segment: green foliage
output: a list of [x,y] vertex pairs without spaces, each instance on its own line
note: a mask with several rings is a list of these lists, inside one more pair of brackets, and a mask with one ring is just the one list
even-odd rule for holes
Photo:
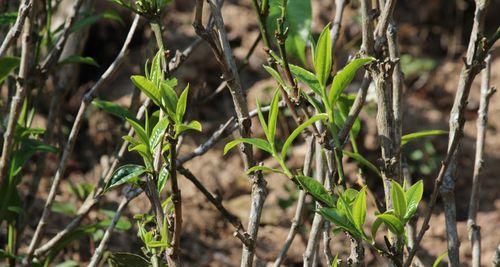
[[447,131],[439,130],[428,130],[426,131],[422,131],[404,135],[401,140],[401,145],[403,146],[407,144],[409,142],[419,138],[431,136],[444,135],[449,133]]
[[439,255],[434,262],[432,266],[433,267],[438,267],[444,258],[448,256],[448,251],[445,251],[445,252]]
[[70,56],[60,61],[58,64],[60,66],[67,64],[71,64],[78,63],[90,65],[97,67],[99,67],[99,64],[91,57],[85,57],[78,55],[72,55],[74,56]]
[[284,12],[285,28],[288,28],[287,38],[285,44],[287,52],[297,59],[298,59],[304,64],[306,64],[306,49],[309,36],[311,32],[312,14],[311,1],[295,0],[290,0],[286,1],[286,6],[282,6],[282,0],[270,0],[269,3],[270,7],[269,12],[269,16],[267,20],[267,24],[268,32],[272,35],[276,32],[278,20],[277,19],[282,16],[282,12]]
[[326,84],[328,79],[330,75],[332,64],[332,52],[330,32],[330,24],[328,24],[323,30],[318,40],[318,42],[314,51],[315,52],[314,57],[314,66],[316,74],[317,79],[322,87],[326,89]]
[[7,78],[12,71],[18,67],[20,63],[20,59],[17,57],[1,57],[0,60],[0,85]]
[[172,0],[133,0],[135,1],[127,0],[107,0],[111,2],[119,5],[145,17],[150,20],[159,19],[161,14],[163,10]]
[[333,197],[330,194],[320,182],[313,178],[301,175],[294,176],[298,182],[304,190],[312,196],[315,200],[320,201],[320,202],[328,207],[332,207],[335,205]]
[[92,101],[92,104],[96,107],[105,111],[119,118],[124,120],[126,119],[130,119],[135,121],[135,117],[126,109],[112,102],[97,99]]
[[369,161],[370,160],[365,159],[362,155],[358,153],[354,153],[346,150],[343,150],[343,154],[355,160],[360,164],[366,167],[372,171],[380,177],[382,177],[382,175],[376,166]]
[[123,184],[128,183],[135,181],[137,181],[140,176],[144,174],[147,170],[147,169],[142,166],[129,164],[130,165],[125,165],[120,167],[113,173],[112,177],[107,183],[104,188],[104,191],[108,191],[114,188]]
[[148,260],[147,260],[140,255],[131,253],[123,252],[114,252],[109,254],[108,263],[111,267],[144,267],[151,266],[151,265]]
[[11,24],[15,22],[17,18],[17,12],[7,12],[0,14],[0,26],[2,26]]

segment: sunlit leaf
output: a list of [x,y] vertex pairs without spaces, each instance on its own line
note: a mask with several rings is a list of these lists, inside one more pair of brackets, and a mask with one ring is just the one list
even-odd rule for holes
[[329,94],[328,99],[329,103],[333,106],[338,99],[341,94],[345,89],[351,82],[356,74],[357,70],[366,64],[373,61],[374,58],[369,57],[367,58],[361,58],[355,59],[350,62],[341,70],[334,76],[331,88]]
[[321,113],[323,114],[317,114],[313,116],[309,119],[297,127],[290,135],[286,140],[283,146],[281,153],[281,157],[284,159],[289,148],[292,143],[302,131],[303,131],[308,127],[317,121],[322,120],[324,120],[328,118],[328,116],[329,115]]
[[256,147],[269,153],[272,154],[272,148],[269,143],[265,140],[257,138],[241,138],[232,141],[226,144],[224,148],[224,156],[230,150],[237,145],[241,143],[246,143]]
[[392,202],[395,214],[399,219],[403,219],[405,215],[406,211],[406,203],[405,194],[400,184],[394,181],[391,181],[391,190],[390,190]]
[[246,171],[247,174],[252,173],[258,171],[266,172],[270,172],[284,174],[284,172],[278,169],[265,166],[254,166],[250,168]]
[[315,51],[314,60],[314,65],[317,79],[322,86],[325,87],[328,79],[329,78],[332,65],[332,50],[330,32],[330,24],[328,24],[323,30],[318,40]]
[[448,132],[443,130],[429,130],[425,131],[422,131],[404,135],[401,140],[401,145],[403,146],[407,144],[409,142],[419,138],[431,136],[443,135],[448,134]]
[[413,185],[405,192],[407,204],[407,209],[404,217],[406,221],[407,220],[410,219],[417,210],[423,194],[423,182],[424,181],[420,180]]

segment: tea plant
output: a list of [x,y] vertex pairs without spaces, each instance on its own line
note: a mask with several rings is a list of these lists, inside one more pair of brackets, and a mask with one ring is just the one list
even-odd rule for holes
[[[331,266],[365,266],[365,247],[375,252],[377,258],[391,266],[411,266],[419,250],[440,194],[443,200],[448,249],[433,262],[436,267],[447,254],[449,266],[459,266],[460,262],[454,191],[455,172],[464,129],[466,104],[474,78],[485,68],[479,109],[477,148],[468,220],[473,266],[479,266],[481,259],[480,234],[477,219],[480,177],[483,161],[489,99],[495,91],[490,85],[490,53],[500,34],[499,29],[489,38],[484,37],[484,19],[488,1],[477,0],[473,26],[450,118],[449,131],[429,130],[403,135],[404,73],[416,77],[436,67],[437,61],[400,54],[397,35],[396,1],[358,1],[360,17],[355,18],[361,35],[360,46],[353,41],[340,48],[338,43],[346,0],[335,0],[335,17],[317,34],[312,29],[312,0],[251,0],[259,35],[238,67],[222,12],[223,0],[195,0],[193,26],[198,38],[182,51],[172,51],[173,45],[164,41],[164,33],[174,27],[165,22],[177,18],[170,0],[108,0],[115,7],[120,6],[134,17],[122,47],[113,61],[83,96],[68,133],[55,127],[67,93],[78,86],[76,65],[83,64],[99,67],[101,62],[83,55],[83,47],[67,41],[72,38],[85,40],[90,27],[102,19],[112,20],[124,27],[125,21],[114,11],[93,12],[94,1],[82,0],[70,1],[71,11],[62,25],[55,25],[55,14],[65,9],[61,1],[22,0],[18,2],[0,2],[0,29],[0,86],[8,93],[2,95],[0,128],[3,134],[0,164],[0,258],[10,266],[49,266],[58,262],[75,241],[88,240],[90,244],[89,266],[182,266],[186,251],[182,250],[181,237],[184,233],[182,202],[192,200],[182,197],[178,173],[187,178],[234,229],[234,236],[242,243],[241,266],[253,267],[263,209],[268,192],[266,181],[270,172],[288,179],[284,187],[292,196],[284,204],[298,203],[289,233],[273,265],[282,265],[299,228],[304,230],[306,245],[303,255],[304,267],[324,262]],[[189,84],[183,88],[174,73],[196,49],[203,40],[208,45],[216,62],[222,74],[221,84],[213,95],[228,87],[235,114],[191,152],[179,155],[182,137],[202,131],[202,124],[186,115],[198,107],[191,101]],[[78,208],[56,197],[68,170],[82,126],[97,108],[119,118],[127,130],[115,155],[96,169],[103,170],[97,182],[69,183],[70,196],[82,203]],[[245,228],[240,219],[224,207],[221,197],[213,193],[183,164],[215,148],[216,143],[236,132],[232,141],[226,142],[223,155],[238,147],[251,189],[248,224]],[[129,82],[135,86],[129,108],[96,98],[125,60],[141,18],[145,20],[156,54],[145,63],[143,75],[132,75]],[[245,90],[240,74],[261,41],[267,59],[261,70],[271,76],[276,84],[269,106],[261,106],[268,99],[256,99],[256,110],[249,110]],[[365,108],[369,86],[374,88],[378,138],[380,149],[379,161],[373,163],[357,142],[362,138],[360,112]],[[440,164],[436,156],[419,166],[406,166],[406,155],[420,164],[422,152],[406,145],[420,138],[445,134],[449,136],[447,154]],[[127,231],[133,228],[142,247],[131,252],[112,251],[107,247],[115,230]],[[417,167],[426,175],[438,170],[428,203],[418,230],[419,205],[424,196],[423,180],[411,180],[411,171]],[[134,224],[122,216],[130,202],[144,192],[151,210],[134,213]],[[347,235],[351,253],[347,259],[330,247],[331,235]],[[39,192],[40,182],[47,171],[47,158],[56,158],[57,166],[49,185],[47,197]],[[307,141],[304,163],[297,168],[293,146],[301,140]],[[35,115],[44,115],[44,96],[48,91],[49,99],[46,129],[34,127]],[[120,199],[114,210],[98,205],[120,188]],[[253,147],[270,156],[277,165],[261,164],[254,159]],[[54,220],[54,212],[71,220],[56,231],[46,231]],[[260,138],[251,133],[252,117],[256,117],[264,136]],[[346,158],[354,160],[364,171],[346,172]],[[287,137],[279,138],[279,126],[290,122],[294,124]],[[43,210],[40,217],[32,208],[39,197],[43,198]],[[313,207],[314,216],[310,222],[302,216],[305,207]],[[138,161],[122,162],[126,152],[137,155]],[[324,261],[318,251],[318,241],[323,238]],[[60,134],[65,139],[59,146],[55,134]],[[436,154],[432,146],[426,145],[426,153]],[[350,55],[344,64],[340,52]],[[69,259],[63,265],[79,265]],[[377,184],[383,186],[383,197],[378,191]],[[140,106],[141,95],[146,97]],[[33,232],[24,230],[34,226]],[[63,50],[72,51],[68,56]]]

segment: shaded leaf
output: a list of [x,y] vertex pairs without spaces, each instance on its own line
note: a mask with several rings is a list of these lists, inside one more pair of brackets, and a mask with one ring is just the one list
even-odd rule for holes
[[58,63],[59,66],[67,64],[78,63],[90,65],[97,67],[99,67],[99,64],[91,57],[85,57],[78,55],[73,55],[64,59],[59,62]]
[[300,185],[304,188],[304,190],[312,196],[315,200],[320,202],[324,204],[329,207],[334,207],[334,203],[335,203],[333,198],[326,189],[320,182],[313,178],[307,176],[299,175],[295,176]]
[[346,150],[343,150],[343,154],[355,160],[359,163],[363,165],[368,168],[375,173],[380,177],[382,177],[381,173],[380,172],[377,167],[365,158],[359,154],[358,153],[354,153]]
[[132,120],[136,121],[135,117],[126,109],[119,105],[112,102],[97,99],[92,101],[92,104],[96,107],[105,111],[119,118],[124,119],[128,118]]
[[20,59],[17,57],[1,57],[0,60],[0,84],[5,80],[14,69],[18,67],[20,63]]
[[108,191],[118,186],[128,182],[133,179],[138,178],[138,177],[146,172],[146,168],[143,167],[143,166],[130,164],[129,165],[125,165],[118,168],[113,174],[111,178],[107,183],[104,188],[104,191]]
[[152,265],[144,258],[141,255],[123,252],[115,252],[110,254],[109,259],[108,261],[111,267],[147,267]]
[[[377,220],[381,220],[387,227],[390,231],[398,235],[400,235],[404,233],[404,226],[402,222],[395,216],[393,214],[387,213],[383,213],[385,214],[381,214],[377,215],[377,218],[373,225],[377,224],[379,225],[381,224],[376,222]],[[372,228],[372,232],[374,232],[373,230]]]

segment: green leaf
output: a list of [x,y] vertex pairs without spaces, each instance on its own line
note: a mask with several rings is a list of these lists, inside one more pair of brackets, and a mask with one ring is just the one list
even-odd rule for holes
[[267,137],[270,144],[272,145],[274,144],[276,128],[277,121],[279,110],[278,106],[279,102],[279,92],[280,91],[276,90],[273,97],[270,107],[270,110],[268,116],[268,135]]
[[149,146],[152,152],[156,149],[156,148],[161,142],[167,128],[169,124],[169,121],[167,117],[165,117],[159,121],[154,127],[152,131],[151,135],[149,139]]
[[404,135],[403,137],[402,135],[401,145],[403,146],[407,144],[409,142],[415,140],[415,139],[424,137],[431,136],[443,135],[448,134],[448,132],[443,130],[428,130],[426,131],[422,131]]
[[178,102],[178,98],[176,93],[173,87],[169,84],[165,82],[161,82],[161,90],[160,94],[161,94],[162,101],[165,105],[166,109],[165,111],[168,112],[173,118],[173,114],[176,114],[176,110]]
[[190,130],[194,130],[200,132],[202,131],[202,127],[201,123],[195,120],[193,120],[187,124],[183,124],[177,125],[178,127],[178,133],[176,134],[179,134],[185,131]]
[[291,64],[289,64],[291,73],[292,72],[293,76],[297,78],[298,80],[306,85],[315,93],[319,96],[323,95],[322,94],[322,91],[321,86],[318,80],[314,74],[305,69],[295,65]]
[[402,220],[404,218],[406,211],[406,203],[405,194],[403,189],[400,184],[394,181],[391,181],[391,194],[392,202],[395,214],[398,218]]
[[51,208],[51,211],[67,215],[72,216],[76,214],[76,209],[73,203],[64,202],[66,203],[58,202],[54,202]]
[[146,172],[146,168],[143,167],[143,166],[130,164],[128,165],[124,165],[118,168],[113,174],[111,178],[107,183],[104,188],[105,192],[110,190],[118,186],[128,182],[133,179],[138,178],[138,177]]
[[380,177],[382,177],[381,173],[380,172],[377,167],[365,158],[359,154],[358,153],[354,153],[346,150],[343,150],[343,154],[357,161],[358,163],[363,165],[368,168],[375,173]]
[[320,182],[313,178],[307,176],[300,175],[296,176],[295,176],[300,185],[304,188],[304,190],[312,196],[315,200],[320,202],[324,204],[329,207],[334,207],[334,200],[333,198],[326,189]]
[[286,7],[282,7],[282,1],[278,0],[269,0],[269,14],[266,21],[268,30],[274,43],[276,43],[275,34],[277,27],[277,20],[281,15],[282,8],[285,8],[285,27],[289,28],[286,42],[285,43],[286,49],[289,54],[298,59],[305,65],[307,62],[305,53],[308,40],[311,32],[312,10],[310,1],[298,0],[287,0]]
[[354,222],[357,228],[360,232],[363,232],[363,225],[365,221],[366,217],[366,190],[364,186],[359,192],[357,195],[353,205],[352,211]]
[[188,84],[181,94],[178,100],[176,108],[177,121],[178,123],[182,122],[182,120],[184,116],[186,110],[188,94],[189,92],[189,86]]
[[136,120],[132,114],[128,110],[124,108],[119,105],[112,102],[97,99],[92,101],[92,104],[96,107],[105,111],[119,118],[124,119],[128,118],[132,120],[137,121]]
[[285,82],[284,82],[282,78],[278,72],[272,68],[268,66],[264,65],[264,69],[277,81],[280,86],[287,90],[289,90],[288,89]]
[[297,0],[288,0],[286,6],[286,20],[288,28],[289,28],[288,37],[285,43],[287,52],[288,52],[296,58],[300,60],[303,64],[307,64],[306,53],[305,55],[308,38],[311,32],[312,14],[311,1]]
[[261,126],[263,129],[264,133],[265,133],[268,140],[269,140],[268,127],[261,110],[260,100],[256,99],[256,103],[257,107],[258,116]]
[[134,130],[136,134],[144,145],[149,145],[149,139],[147,134],[144,128],[137,122],[131,119],[127,118],[126,117],[127,122],[129,122],[134,129]]
[[330,33],[330,24],[328,24],[323,30],[320,36],[315,50],[314,61],[314,65],[317,78],[322,87],[326,87],[326,84],[330,74],[332,63],[332,49]]
[[405,193],[407,203],[407,207],[406,212],[404,218],[405,220],[409,220],[414,214],[417,210],[419,203],[421,200],[423,193],[423,181],[421,180],[412,185]]
[[[402,235],[404,232],[404,226],[402,222],[395,216],[389,213],[386,213],[382,214],[376,215],[377,217],[376,222],[375,220],[374,225],[376,224],[380,225],[380,224],[377,220],[381,220],[387,227],[390,231],[398,235]],[[372,228],[372,234],[373,232],[373,226]]]
[[134,75],[130,77],[132,81],[135,85],[137,87],[149,98],[158,106],[162,107],[161,102],[160,92],[153,82],[149,81],[146,77],[139,75]]
[[356,226],[351,223],[345,214],[341,211],[336,209],[326,208],[322,208],[318,211],[322,216],[333,223],[338,227],[348,232],[352,235],[359,238],[363,237],[361,235],[356,228]]
[[240,138],[227,143],[224,149],[224,156],[230,150],[237,145],[241,143],[246,143],[256,147],[267,152],[271,154],[273,153],[271,145],[265,140],[258,138]]
[[79,63],[84,64],[91,65],[97,67],[99,67],[99,64],[91,57],[85,57],[78,55],[73,55],[66,58],[59,62],[58,63],[59,67],[60,66],[67,64]]
[[245,172],[248,174],[258,171],[269,172],[284,174],[284,172],[278,169],[264,166],[254,166],[250,168]]
[[313,116],[309,119],[297,127],[290,135],[286,140],[283,146],[281,153],[281,158],[285,158],[288,149],[297,136],[304,130],[309,126],[319,120],[324,120],[328,118],[328,114],[320,113],[322,114],[317,114]]
[[111,267],[147,267],[152,265],[144,258],[141,255],[124,252],[113,252],[115,253],[110,253],[109,260],[108,260]]
[[161,193],[163,190],[170,175],[168,168],[168,165],[165,164],[161,169],[159,174],[158,177],[158,186],[157,184],[158,193]]
[[359,58],[353,60],[349,63],[340,71],[334,76],[328,99],[329,103],[333,106],[341,94],[345,89],[349,85],[353,79],[358,69],[368,63],[373,61],[374,58],[369,57],[367,58]]
[[20,63],[20,59],[17,57],[1,57],[0,60],[0,84],[5,80],[14,69],[18,67]]
[[17,12],[7,12],[0,14],[0,26],[7,25],[11,24],[15,22],[17,18]]
[[438,256],[436,260],[434,262],[432,266],[433,267],[438,267],[443,259],[448,255],[448,253],[446,250],[445,252]]

